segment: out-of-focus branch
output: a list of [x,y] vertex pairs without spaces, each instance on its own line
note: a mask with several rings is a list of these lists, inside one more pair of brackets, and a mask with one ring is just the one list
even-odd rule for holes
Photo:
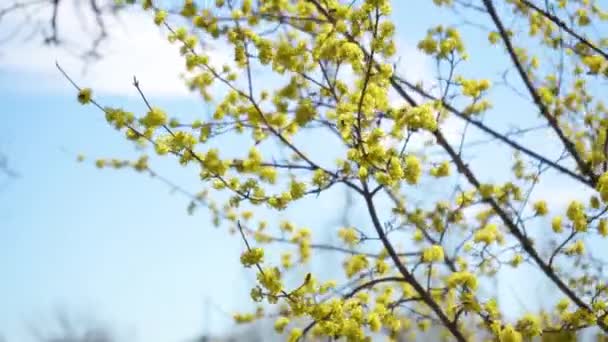
[[113,332],[103,324],[97,321],[75,319],[63,311],[58,311],[54,316],[55,324],[48,327],[43,328],[39,325],[30,325],[29,330],[34,341],[41,342],[113,342],[117,340]]
[[[79,7],[86,2],[81,0],[69,2],[64,0],[32,0],[28,1],[15,1],[4,6],[0,7],[0,31],[11,32],[7,36],[0,38],[0,42],[5,43],[11,40],[26,37],[33,37],[42,36],[42,43],[46,45],[61,46],[66,43],[63,39],[62,24],[68,19],[63,9],[67,6]],[[121,7],[111,0],[87,0],[83,15],[92,15],[95,29],[88,40],[91,44],[82,47],[81,57],[88,60],[101,58],[102,54],[100,50],[103,42],[109,38],[106,21],[107,16],[116,14]]]
[[16,178],[20,175],[10,167],[8,163],[8,158],[4,155],[0,154],[0,174],[2,174],[10,178]]

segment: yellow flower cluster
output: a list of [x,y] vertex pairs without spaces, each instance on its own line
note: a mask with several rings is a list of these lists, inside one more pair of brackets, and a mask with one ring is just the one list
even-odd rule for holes
[[531,314],[526,314],[518,321],[515,327],[524,337],[529,338],[541,335],[542,331],[540,319],[538,317]]
[[352,246],[356,245],[359,241],[359,235],[357,231],[353,228],[340,228],[338,232],[339,237],[343,240],[344,243],[350,246]]
[[434,131],[437,127],[437,123],[435,118],[436,114],[433,112],[435,111],[433,103],[426,103],[421,105],[407,109],[402,112],[402,118],[398,118],[397,121],[401,121],[403,125],[410,129],[415,130],[422,129],[430,131]]
[[[495,276],[505,264],[517,267],[530,257],[529,248],[537,248],[533,240],[525,241],[511,227],[525,226],[532,217],[523,218],[520,222],[514,208],[527,205],[528,193],[521,190],[538,183],[542,175],[527,158],[534,159],[533,141],[503,137],[508,146],[522,151],[515,153],[510,178],[480,185],[469,173],[477,173],[477,164],[468,164],[467,153],[449,153],[450,159],[438,162],[427,153],[456,147],[443,130],[453,115],[489,133],[485,118],[470,116],[485,113],[493,106],[489,99],[492,82],[481,75],[485,70],[475,70],[476,76],[460,76],[460,65],[468,61],[465,40],[455,27],[437,26],[429,29],[417,47],[437,64],[437,82],[412,84],[396,75],[396,26],[391,17],[391,0],[215,0],[215,5],[202,8],[200,1],[181,0],[181,7],[167,12],[150,0],[139,1],[144,9],[151,9],[153,22],[167,32],[168,39],[182,55],[189,89],[214,107],[206,121],[171,118],[164,110],[147,103],[148,111],[137,115],[119,108],[103,108],[108,124],[124,133],[131,142],[154,149],[159,155],[174,155],[181,164],[195,167],[208,188],[203,195],[193,195],[190,208],[201,205],[209,208],[214,224],[227,223],[233,232],[242,224],[255,227],[258,209],[287,215],[293,203],[339,185],[362,196],[366,209],[378,209],[372,222],[377,231],[385,234],[380,252],[365,249],[368,241],[355,227],[337,229],[340,246],[312,244],[311,229],[297,227],[293,222],[259,221],[257,228],[248,228],[258,246],[281,243],[277,265],[264,265],[265,253],[261,246],[243,252],[239,261],[248,268],[255,266],[257,283],[249,295],[256,302],[277,304],[276,311],[266,314],[275,318],[274,329],[292,342],[301,340],[305,332],[319,339],[366,341],[384,334],[394,341],[406,336],[413,341],[415,330],[428,331],[445,313],[448,322],[470,340],[480,339],[469,326],[485,336],[490,332],[498,341],[518,342],[544,335],[550,330],[605,324],[607,292],[585,261],[585,243],[590,233],[608,236],[608,173],[605,172],[608,112],[591,81],[608,77],[608,62],[598,50],[608,45],[599,32],[581,41],[566,31],[594,27],[596,20],[606,20],[608,16],[594,1],[557,1],[552,12],[570,19],[560,25],[522,1],[508,0],[496,7],[500,16],[506,9],[514,27],[491,27],[487,38],[490,44],[509,48],[509,59],[551,130],[563,141],[568,161],[541,163],[597,190],[587,204],[572,200],[563,216],[551,217],[551,228],[557,234],[572,226],[578,238],[554,251],[556,263],[540,269],[563,282],[575,296],[583,294],[577,302],[570,298],[556,306],[555,314],[526,314],[508,325],[494,297],[481,302],[475,289],[481,287],[482,275]],[[322,281],[309,273],[303,283],[291,290],[285,271],[297,271],[310,260],[316,247],[346,254],[343,269],[350,283],[347,288],[335,281]],[[450,180],[451,164],[457,165],[468,185],[458,181],[454,197],[435,199],[435,191],[412,189],[408,185],[436,183],[439,190]],[[130,168],[153,175],[145,155],[137,160],[97,159],[96,165],[101,168]],[[337,142],[330,150],[318,152],[317,144],[306,144],[325,128]],[[201,42],[221,41],[226,58],[217,61]],[[584,266],[566,278],[559,262],[569,257]],[[542,199],[532,204],[530,211],[538,218],[550,215],[549,205]],[[77,98],[79,104],[97,104],[89,87],[80,89]],[[446,258],[445,241],[462,237],[462,247]],[[237,323],[247,323],[265,315],[262,311],[233,316]],[[396,104],[392,96],[394,91],[414,96],[407,105]],[[231,154],[224,150],[224,141],[217,138],[228,135],[239,147]],[[452,0],[432,0],[437,7],[464,5]],[[562,60],[559,70],[545,56],[558,55]],[[336,150],[339,155],[328,160],[316,160]],[[274,75],[271,82],[259,77],[263,71]],[[186,22],[183,27],[172,27],[173,18]],[[403,235],[410,244],[406,249],[397,242]],[[423,140],[420,150],[407,142]],[[316,322],[306,330],[299,324],[306,321]],[[527,33],[533,44],[514,34]],[[395,266],[400,261],[410,275]],[[589,306],[590,289],[597,287]],[[390,242],[399,256],[389,253]],[[422,193],[424,200],[410,199]]]
[[490,82],[487,80],[478,80],[480,81],[475,80],[465,79],[462,77],[456,77],[456,81],[460,83],[462,90],[462,94],[469,97],[474,98],[479,98],[482,94],[482,93],[490,88]]
[[369,267],[369,263],[367,257],[360,254],[349,257],[345,263],[344,267],[347,277],[350,278]]
[[132,124],[135,120],[135,117],[133,113],[124,111],[124,110],[117,108],[105,108],[106,118],[107,122],[112,125],[117,129],[121,129]]
[[263,262],[264,252],[265,251],[261,248],[252,248],[242,254],[240,259],[242,264],[246,267],[250,267],[254,265],[259,264]]
[[501,330],[499,336],[499,341],[502,342],[522,342],[523,340],[521,333],[514,329],[512,325],[508,324],[503,328]]
[[278,333],[282,333],[287,325],[288,325],[290,321],[289,318],[285,317],[282,316],[277,319],[274,324],[274,328]]
[[89,88],[82,88],[79,92],[77,97],[78,101],[79,102],[84,105],[90,103],[92,99],[92,90]]
[[404,177],[408,184],[417,184],[419,180],[422,173],[422,168],[421,163],[419,158],[413,155],[408,155],[405,160],[405,166]]
[[473,290],[477,289],[478,283],[477,278],[471,273],[467,271],[462,271],[458,272],[455,272],[449,275],[446,280],[446,285],[450,288],[455,288],[459,286],[462,286],[468,289]]
[[455,53],[460,54],[463,58],[467,58],[464,45],[459,33],[455,28],[450,27],[446,28],[442,26],[437,26],[427,32],[427,36],[423,40],[418,43],[418,48],[427,54],[435,56],[439,59],[447,59],[450,54]]
[[249,323],[255,320],[256,319],[256,315],[251,313],[243,314],[238,313],[233,315],[233,318],[235,322],[241,324],[245,323]]
[[450,176],[450,166],[449,162],[445,161],[447,162],[443,162],[436,167],[432,168],[430,172],[431,175],[438,178]]
[[599,234],[604,237],[608,236],[608,219],[600,219],[597,229]]
[[291,241],[297,244],[299,252],[300,260],[302,263],[306,262],[310,259],[311,253],[311,233],[310,229],[306,228],[301,228],[292,235]]
[[139,120],[142,125],[146,128],[150,129],[151,128],[155,128],[167,124],[168,119],[166,113],[162,109],[154,107],[149,111],[147,113],[144,117]]
[[577,240],[576,242],[572,244],[565,248],[565,253],[569,255],[582,255],[585,251],[585,246],[583,241],[581,240]]
[[503,236],[496,224],[488,224],[483,227],[475,232],[474,237],[474,242],[478,243],[491,244],[495,242],[499,242],[499,243],[503,241]]
[[608,172],[606,172],[599,177],[596,188],[600,195],[603,202],[608,202]]
[[279,269],[275,267],[271,268],[266,268],[261,271],[257,273],[257,278],[259,282],[270,294],[275,296],[279,294],[283,287],[281,280],[281,274]]
[[538,200],[540,201],[535,202],[533,206],[534,206],[534,210],[536,215],[540,216],[544,216],[548,214],[548,209],[546,201],[542,200]]
[[552,228],[554,232],[559,233],[563,231],[562,221],[562,217],[560,216],[555,216],[552,220]]
[[423,251],[422,257],[422,261],[431,263],[432,262],[438,262],[443,261],[444,257],[444,251],[442,246],[438,245],[434,245],[427,248]]
[[583,232],[587,230],[587,218],[585,213],[583,204],[577,201],[572,201],[568,206],[566,214],[568,218],[572,222],[574,227],[576,231],[580,231]]

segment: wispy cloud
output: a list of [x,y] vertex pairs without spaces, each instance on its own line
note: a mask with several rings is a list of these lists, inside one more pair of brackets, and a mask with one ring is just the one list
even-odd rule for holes
[[[435,82],[431,68],[431,59],[418,50],[414,45],[403,40],[397,40],[396,42],[398,54],[397,67],[395,71],[395,74],[413,83],[423,83],[426,89]],[[405,101],[394,89],[390,89],[389,94],[389,100],[396,105],[406,105]],[[415,94],[410,95],[417,101],[421,102],[422,98]]]
[[[36,81],[36,91],[53,91],[57,89],[69,89],[55,67],[55,61],[61,63],[64,68],[68,70],[84,85],[94,88],[96,92],[114,95],[136,95],[135,90],[132,86],[132,79],[135,74],[145,86],[147,94],[160,96],[185,96],[189,94],[179,75],[185,71],[184,60],[180,55],[177,46],[173,46],[167,41],[164,33],[153,23],[149,13],[130,11],[117,18],[107,17],[107,28],[109,37],[100,48],[103,58],[99,61],[88,64],[72,51],[75,46],[85,46],[90,43],[91,35],[83,24],[88,20],[72,6],[64,6],[59,25],[65,43],[58,47],[46,46],[36,39],[25,42],[15,40],[7,43],[0,55],[0,70],[14,79],[14,86],[32,88],[31,83]],[[12,25],[5,22],[4,25]]]

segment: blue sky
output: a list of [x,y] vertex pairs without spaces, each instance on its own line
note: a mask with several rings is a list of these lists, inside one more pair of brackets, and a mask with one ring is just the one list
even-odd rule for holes
[[[34,43],[12,43],[0,56],[0,96],[3,124],[0,128],[0,150],[8,155],[10,164],[21,176],[0,189],[0,333],[9,341],[28,341],[27,323],[45,327],[53,323],[53,312],[58,309],[99,318],[123,336],[141,341],[181,341],[209,329],[216,334],[232,329],[232,322],[225,312],[250,308],[248,294],[254,276],[239,266],[238,257],[243,246],[239,238],[210,226],[208,215],[202,210],[189,217],[186,212],[188,201],[157,181],[130,171],[99,170],[89,163],[77,164],[76,155],[81,152],[92,158],[103,157],[129,158],[137,155],[132,146],[106,124],[103,114],[91,107],[83,107],[76,102],[71,88],[54,68],[55,59],[86,85],[91,85],[101,94],[103,104],[124,106],[137,113],[145,110],[130,83],[132,75],[136,74],[155,103],[171,111],[197,114],[207,109],[183,90],[176,76],[182,64],[173,47],[167,45],[147,17],[132,16],[111,47],[107,58],[91,67],[86,74],[79,74],[80,63],[64,51],[41,48]],[[430,8],[420,0],[395,8],[406,72],[423,78],[432,72],[431,64],[415,52],[415,42],[423,36],[429,24],[444,21],[442,16],[424,16]],[[303,225],[320,227],[336,220],[335,213],[341,204],[339,192],[335,191],[316,201],[306,201],[289,213],[299,217]],[[195,170],[176,167],[174,162],[162,162],[155,165],[164,176],[193,191],[201,189]],[[467,70],[473,75],[492,70],[493,62],[485,47],[470,45],[476,68]],[[497,127],[506,127],[524,107],[510,106],[508,111],[498,111]],[[490,165],[505,158],[491,153],[475,162]],[[78,37],[78,21],[66,23],[68,37]],[[205,298],[211,298],[215,308],[204,310]],[[237,151],[239,146],[226,140],[226,148]],[[496,170],[487,166],[484,172],[490,176]],[[484,41],[483,32],[477,38],[466,42]],[[211,322],[204,318],[205,311],[211,312]],[[319,214],[315,217],[306,214],[312,210]],[[505,281],[519,282],[510,275]],[[497,95],[497,102],[509,100]],[[353,220],[363,219],[354,213]]]
[[[226,296],[226,284],[232,284],[232,291],[247,290],[238,264],[239,242],[221,231],[211,228],[205,214],[186,215],[187,200],[171,193],[163,184],[130,172],[101,171],[89,164],[76,164],[74,157],[77,152],[83,151],[92,156],[133,156],[132,148],[120,140],[116,133],[106,126],[100,113],[79,106],[69,94],[37,95],[31,102],[25,94],[10,93],[9,80],[2,79],[3,102],[8,112],[19,113],[10,117],[5,141],[13,168],[22,176],[5,188],[0,197],[3,221],[0,269],[3,274],[2,296],[4,304],[0,314],[1,325],[13,340],[25,340],[19,333],[24,322],[48,314],[57,307],[79,311],[83,310],[117,324],[118,328],[156,326],[154,333],[158,341],[171,340],[201,332],[203,297],[222,298],[222,306],[234,311],[238,306],[237,296]],[[195,184],[193,176],[187,182],[183,173],[175,172],[168,175],[183,180],[182,184]],[[136,336],[148,341],[150,335],[137,329]]]

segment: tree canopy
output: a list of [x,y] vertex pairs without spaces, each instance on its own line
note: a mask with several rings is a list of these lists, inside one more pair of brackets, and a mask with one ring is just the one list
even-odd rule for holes
[[[601,335],[608,333],[608,293],[602,244],[608,233],[608,109],[603,101],[608,73],[608,12],[595,0],[534,1],[530,0],[426,0],[410,8],[409,2],[382,0],[216,0],[212,2],[185,0],[177,10],[162,3],[126,1],[144,9],[184,56],[186,85],[212,109],[210,115],[180,116],[146,96],[146,86],[134,78],[133,85],[148,109],[142,114],[107,104],[95,96],[94,85],[83,87],[59,64],[59,69],[78,90],[78,102],[99,107],[112,127],[122,132],[126,139],[153,152],[136,160],[98,159],[98,167],[132,168],[155,176],[151,163],[159,157],[169,158],[199,174],[205,190],[180,189],[192,199],[191,208],[208,207],[216,223],[243,240],[241,263],[258,277],[250,298],[261,305],[257,312],[236,314],[235,321],[245,323],[266,317],[276,319],[275,329],[288,340],[321,339],[369,340],[384,335],[396,341],[439,326],[445,339],[458,341],[487,339],[514,342],[541,336],[545,340],[569,340],[585,329]],[[315,215],[316,199],[338,187],[350,193],[362,219],[349,225],[332,227],[341,244],[315,243],[315,227],[303,227],[289,209],[303,204],[309,215]],[[502,271],[522,280],[534,272],[551,285],[552,305],[514,317],[507,312],[509,305],[492,284]],[[300,271],[323,250],[343,257],[343,273],[330,278]],[[414,79],[401,71],[419,67],[401,53],[402,35],[409,35],[433,67],[423,79]],[[405,20],[417,23],[423,19],[426,25],[421,36],[403,30]]]

